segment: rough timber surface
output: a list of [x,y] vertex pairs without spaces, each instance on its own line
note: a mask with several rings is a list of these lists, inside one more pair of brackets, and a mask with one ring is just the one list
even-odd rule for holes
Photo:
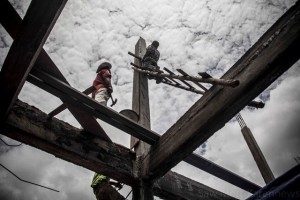
[[264,90],[295,63],[300,57],[299,51],[300,41],[300,19],[299,15],[300,9],[299,1],[285,13],[258,41],[254,46],[247,51],[247,53],[221,78],[240,80],[240,85],[235,88],[226,88],[219,86],[214,86],[208,91],[167,131],[153,147],[144,162],[150,162],[149,168],[144,178],[153,180],[163,175],[182,160],[190,154],[200,145],[221,128],[244,107]]

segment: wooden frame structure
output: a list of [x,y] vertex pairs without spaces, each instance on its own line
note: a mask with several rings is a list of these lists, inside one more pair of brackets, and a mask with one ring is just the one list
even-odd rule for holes
[[[44,1],[32,0],[23,21],[7,0],[1,0],[0,5],[0,22],[14,40],[0,73],[0,90],[4,103],[0,105],[1,124],[0,129],[4,135],[43,150],[63,159],[99,173],[104,174],[133,187],[133,199],[150,200],[156,195],[168,199],[234,199],[234,198],[175,173],[169,170],[180,162],[184,161],[252,193],[261,188],[257,185],[203,158],[191,153],[199,146],[210,137],[296,62],[300,56],[298,49],[300,45],[300,5],[299,1],[284,14],[237,62],[222,78],[240,81],[238,86],[233,88],[215,85],[206,91],[203,95],[181,118],[161,136],[150,130],[150,116],[147,77],[136,70],[134,76],[134,95],[132,109],[139,117],[137,122],[100,104],[83,93],[70,86],[68,82],[42,47],[49,33],[67,0],[50,0]],[[16,99],[26,80],[60,98],[85,130],[81,131],[55,118],[49,119],[48,115],[31,106]],[[133,136],[131,143],[134,151],[113,143],[102,128],[97,122],[96,117]],[[141,38],[136,45],[135,54],[141,57],[145,52],[145,41]],[[139,65],[139,61],[136,57],[135,64]],[[203,191],[205,198],[198,191]],[[193,191],[188,190],[192,187]]]

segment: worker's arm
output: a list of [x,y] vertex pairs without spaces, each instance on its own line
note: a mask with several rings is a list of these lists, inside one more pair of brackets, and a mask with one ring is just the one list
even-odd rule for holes
[[123,188],[121,187],[123,187],[121,183],[119,182],[110,181],[109,184],[114,186],[118,188],[119,190]]

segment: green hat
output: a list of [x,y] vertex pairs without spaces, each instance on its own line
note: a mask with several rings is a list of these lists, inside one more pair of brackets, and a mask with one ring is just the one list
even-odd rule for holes
[[97,73],[101,70],[105,68],[107,69],[111,69],[112,67],[112,65],[108,62],[104,62],[100,64],[96,72]]

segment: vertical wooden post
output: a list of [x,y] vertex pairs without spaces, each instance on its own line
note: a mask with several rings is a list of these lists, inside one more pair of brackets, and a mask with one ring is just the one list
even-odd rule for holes
[[236,117],[237,120],[241,128],[241,131],[246,142],[250,150],[259,169],[266,184],[270,183],[271,181],[275,179],[273,174],[263,154],[254,137],[251,131],[247,126],[245,122],[240,114],[239,113]]
[[267,184],[274,180],[275,179],[273,174],[265,158],[253,135],[250,129],[246,126],[244,126],[241,130],[243,135],[250,150],[259,169],[266,184]]
[[[150,129],[150,113],[149,100],[148,85],[148,81],[146,75],[138,72],[134,70],[133,85],[133,91],[132,110],[138,114],[139,118],[138,123],[146,128]],[[141,159],[143,155],[149,151],[150,145],[143,142],[137,139],[138,138],[131,137],[131,146],[135,151],[137,156],[137,160],[134,166],[135,175],[139,178],[141,177],[141,173],[143,170],[141,164]],[[152,183],[148,183],[140,179],[139,185],[133,187],[133,199],[138,200],[153,200]],[[140,38],[137,43],[135,47],[135,55],[136,55],[142,58],[146,51],[146,43],[144,39]],[[141,61],[135,58],[134,64],[141,66]]]

